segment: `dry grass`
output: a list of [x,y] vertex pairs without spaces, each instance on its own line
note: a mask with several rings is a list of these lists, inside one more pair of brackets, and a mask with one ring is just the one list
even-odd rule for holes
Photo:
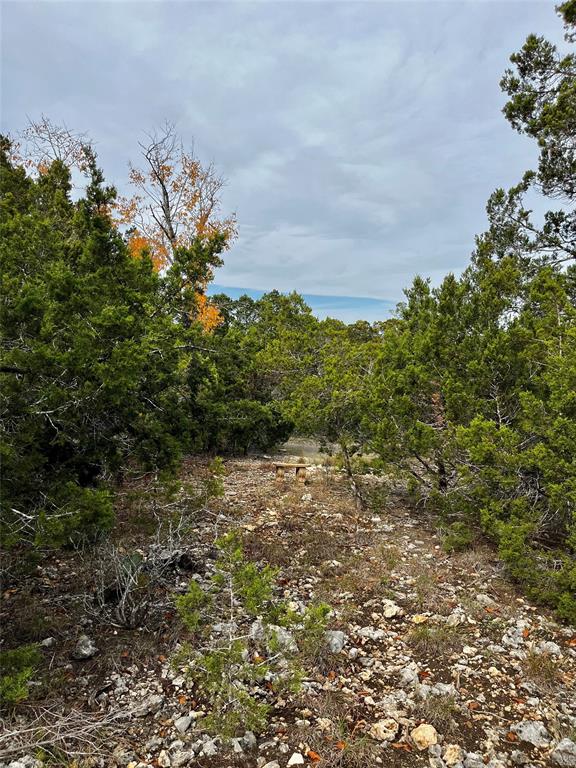
[[397,544],[383,544],[379,547],[378,554],[379,558],[383,567],[389,572],[395,570],[401,562],[402,553]]
[[406,638],[406,642],[417,652],[423,654],[434,654],[437,656],[443,656],[461,649],[463,645],[463,639],[461,631],[459,627],[452,627],[444,625],[435,625],[423,624],[417,626],[409,632]]
[[554,689],[561,679],[561,669],[557,660],[549,654],[545,653],[537,653],[531,648],[522,663],[522,670],[525,677],[536,684],[542,690],[549,691]]
[[356,728],[356,720],[353,701],[338,691],[325,691],[320,696],[306,698],[305,704],[315,711],[316,716],[330,722],[329,726],[321,730],[313,725],[299,729],[290,735],[321,756],[321,765],[326,768],[366,768],[375,764],[376,757],[381,755],[381,747],[370,738]]
[[453,733],[457,728],[457,724],[454,719],[455,715],[460,711],[453,696],[430,695],[418,703],[417,708],[412,712],[415,716],[423,721],[431,724],[440,732],[446,734]]

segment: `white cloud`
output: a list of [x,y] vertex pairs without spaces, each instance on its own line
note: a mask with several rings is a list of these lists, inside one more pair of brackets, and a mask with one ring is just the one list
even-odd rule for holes
[[298,290],[309,293],[357,295],[397,300],[417,272],[439,279],[446,271],[462,269],[469,257],[474,235],[484,229],[484,203],[494,187],[512,185],[535,160],[535,147],[513,132],[499,113],[503,100],[497,84],[511,54],[532,30],[561,41],[561,29],[551,2],[515,2],[342,2],[300,3],[100,2],[51,3],[22,1],[3,5],[2,129],[17,130],[29,115],[44,113],[94,136],[106,174],[121,187],[125,183],[128,157],[134,159],[142,132],[167,119],[176,120],[186,140],[194,138],[199,157],[214,162],[229,181],[224,198],[226,209],[237,211],[241,234],[218,277],[220,283],[247,288]]

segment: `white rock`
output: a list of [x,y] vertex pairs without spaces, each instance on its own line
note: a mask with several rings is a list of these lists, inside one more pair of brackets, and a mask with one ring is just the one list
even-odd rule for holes
[[214,740],[209,740],[203,744],[202,750],[201,754],[208,757],[213,756],[217,754],[218,750],[217,746]]
[[400,685],[403,687],[408,687],[413,686],[418,684],[419,680],[418,674],[416,670],[409,667],[400,670],[399,676],[400,678]]
[[467,754],[464,760],[464,768],[485,768],[485,764],[481,754],[472,752]]
[[175,728],[182,734],[186,732],[190,726],[192,722],[192,716],[182,716],[177,719],[174,723]]
[[173,753],[171,757],[172,768],[182,768],[183,766],[187,766],[193,761],[195,754],[193,750],[182,750],[180,749]]
[[325,633],[325,638],[327,646],[331,652],[336,654],[341,652],[347,640],[347,636],[344,632],[337,630],[330,630]]
[[395,738],[399,728],[399,724],[392,718],[388,718],[375,722],[369,730],[369,735],[373,738],[379,741],[389,741]]
[[255,734],[251,731],[246,731],[242,739],[245,749],[251,750],[256,749],[257,745],[257,740]]
[[543,641],[538,644],[537,649],[540,653],[544,654],[548,654],[554,656],[562,656],[562,651],[559,645],[551,641]]
[[475,598],[479,605],[483,607],[495,607],[498,603],[489,596],[482,593],[478,593]]
[[426,749],[430,746],[438,743],[438,734],[435,728],[429,724],[421,724],[411,731],[410,735],[412,740],[416,747],[420,750]]
[[558,743],[550,755],[551,760],[553,764],[562,768],[574,768],[576,765],[576,743],[566,737]]
[[169,754],[163,749],[159,754],[157,760],[158,765],[161,768],[170,768],[171,762]]
[[290,758],[287,763],[287,766],[302,765],[305,763],[304,757],[301,753],[295,752]]
[[243,752],[243,747],[242,740],[239,738],[233,738],[231,742],[233,748],[233,752],[237,754],[242,754]]
[[535,746],[546,746],[550,743],[551,738],[542,722],[536,721],[525,720],[513,725],[510,730],[518,736],[520,740]]
[[275,625],[269,625],[268,628],[272,635],[274,640],[273,644],[277,644],[278,648],[282,651],[294,653],[298,651],[298,646],[292,634],[283,627]]
[[154,714],[160,710],[164,702],[164,698],[162,695],[154,694],[144,699],[140,704],[135,707],[132,714],[136,717],[144,717],[150,714]]
[[391,600],[385,599],[383,602],[383,614],[385,618],[390,618],[398,616],[402,616],[404,614],[404,610],[399,606]]
[[386,634],[384,630],[379,628],[375,628],[370,626],[366,626],[361,628],[357,633],[358,636],[376,641],[385,638]]
[[280,766],[278,762],[274,760],[274,761],[267,762],[266,764],[261,767],[263,768],[280,768]]
[[459,745],[452,744],[448,744],[444,749],[442,757],[447,766],[451,766],[450,767],[462,762],[464,757],[464,753],[462,749]]
[[76,660],[83,660],[91,658],[97,653],[98,649],[93,640],[84,634],[79,637],[72,653],[72,658]]

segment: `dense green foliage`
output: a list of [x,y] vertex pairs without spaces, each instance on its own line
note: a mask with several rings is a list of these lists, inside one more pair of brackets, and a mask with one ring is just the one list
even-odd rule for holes
[[2,270],[1,305],[2,347],[1,386],[3,491],[1,527],[5,545],[23,541],[60,544],[92,536],[112,524],[112,483],[133,466],[154,470],[175,467],[182,452],[194,450],[222,451],[264,447],[286,436],[290,428],[260,386],[253,365],[259,339],[231,328],[210,338],[199,324],[190,320],[195,301],[196,276],[222,247],[222,237],[194,241],[189,248],[178,248],[171,267],[159,275],[146,253],[136,258],[109,214],[116,192],[105,186],[92,154],[86,149],[89,182],[83,197],[73,202],[69,169],[57,160],[34,178],[9,158],[9,144],[4,140],[0,160]]
[[[404,476],[413,492],[439,514],[449,550],[468,545],[483,535],[496,543],[511,576],[523,584],[534,598],[554,605],[562,617],[576,621],[576,283],[576,214],[574,208],[576,168],[576,61],[574,54],[562,55],[544,39],[531,35],[501,82],[509,98],[503,112],[514,128],[537,140],[540,152],[538,171],[529,171],[515,188],[495,191],[487,204],[488,230],[478,238],[471,263],[459,279],[449,274],[438,287],[417,276],[395,318],[384,323],[347,326],[332,320],[311,322],[296,339],[290,331],[279,336],[273,360],[260,358],[263,368],[284,368],[283,384],[278,387],[284,410],[300,430],[338,445],[355,490],[362,495],[352,470],[354,455],[366,450],[376,454],[390,477]],[[528,194],[539,193],[562,202],[537,221],[524,203]],[[567,41],[574,41],[574,2],[560,8],[567,25]]]

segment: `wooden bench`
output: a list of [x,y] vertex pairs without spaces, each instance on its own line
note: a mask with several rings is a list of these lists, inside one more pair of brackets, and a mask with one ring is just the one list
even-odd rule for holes
[[296,470],[296,478],[298,482],[304,483],[306,479],[306,469],[307,465],[303,463],[280,463],[273,463],[276,471],[276,477],[279,482],[285,479],[285,470],[292,468]]

